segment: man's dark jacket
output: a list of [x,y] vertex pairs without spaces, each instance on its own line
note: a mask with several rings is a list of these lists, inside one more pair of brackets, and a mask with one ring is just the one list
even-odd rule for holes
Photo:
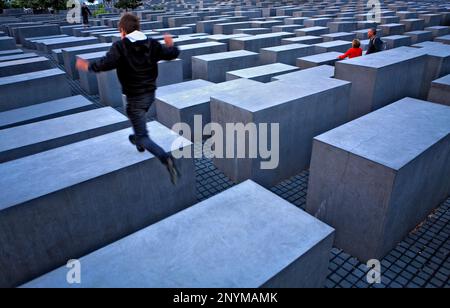
[[377,52],[382,51],[383,47],[383,43],[380,38],[376,37],[374,38],[369,40],[369,43],[366,54],[376,53]]
[[172,60],[178,57],[179,53],[179,49],[175,46],[168,48],[160,44],[157,40],[149,39],[132,42],[127,38],[122,39],[122,40],[115,42],[105,56],[97,61],[90,63],[89,70],[94,72],[109,71],[107,70],[117,69],[118,78],[122,86],[122,92],[129,97],[138,96],[148,93],[156,91],[156,81],[158,74],[158,67],[157,62],[161,60]]

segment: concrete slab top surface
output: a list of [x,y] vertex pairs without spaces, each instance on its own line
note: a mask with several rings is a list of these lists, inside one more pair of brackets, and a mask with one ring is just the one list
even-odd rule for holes
[[393,169],[398,170],[407,164],[435,143],[444,138],[450,133],[450,107],[411,98],[404,98],[392,104],[315,137],[315,139]]
[[55,100],[43,103],[20,108],[18,108],[3,112],[0,113],[0,127],[8,125],[17,121],[24,121],[38,117],[48,115],[50,110],[53,114],[54,113],[67,110],[67,108],[78,108],[91,105],[93,103],[81,95],[78,95],[69,97]]
[[249,87],[257,85],[261,85],[261,83],[256,81],[251,80],[241,78],[243,79],[238,79],[210,85],[190,90],[184,91],[180,93],[169,94],[164,96],[158,96],[158,99],[175,107],[179,109],[187,108],[193,106],[200,104],[206,103],[210,101],[211,96],[216,95],[222,93],[226,93],[238,90],[239,89],[246,89]]
[[221,60],[230,59],[238,57],[254,55],[258,55],[259,54],[254,52],[243,50],[238,50],[234,51],[224,52],[219,53],[207,54],[205,55],[195,56],[195,58],[200,59],[206,61],[210,61]]
[[330,78],[322,78],[318,77],[305,80],[300,84],[293,84],[277,81],[249,87],[246,91],[242,91],[238,93],[222,93],[217,95],[213,95],[212,97],[222,102],[237,106],[239,108],[247,110],[251,112],[255,112],[266,109],[309,96],[324,91],[344,85],[351,84],[348,82]]
[[95,44],[87,45],[71,47],[62,48],[61,50],[68,52],[72,52],[81,51],[88,49],[94,48],[109,47],[113,44],[111,43],[99,43]]
[[[2,198],[0,198],[0,210],[13,206],[65,188],[133,165],[154,157],[149,152],[139,153],[129,142],[128,135],[132,133],[131,127],[122,130],[96,137],[8,162],[0,164],[0,191],[2,191]],[[178,140],[177,145],[183,147],[191,145],[190,141],[181,137],[158,122],[154,121],[147,124],[151,138],[165,150],[170,152],[173,141]]]
[[340,60],[340,64],[347,65],[355,65],[367,67],[376,69],[386,67],[398,63],[426,56],[424,52],[417,48],[406,47],[401,49],[397,48],[381,52],[345,60],[341,61]]
[[82,132],[104,126],[127,121],[127,117],[110,107],[104,107],[64,116],[10,128],[0,130],[0,151],[6,151],[25,146],[65,136]]
[[12,84],[18,82],[26,81],[31,80],[35,80],[51,76],[60,75],[65,75],[65,72],[57,68],[52,69],[44,70],[34,72],[15,75],[3,77],[0,77],[0,85]]
[[[79,259],[83,266],[83,284],[75,286],[130,287],[259,287],[265,283],[334,232],[332,228],[255,183],[248,180],[176,214]],[[62,267],[24,285],[23,287],[68,286],[66,279],[67,268]]]

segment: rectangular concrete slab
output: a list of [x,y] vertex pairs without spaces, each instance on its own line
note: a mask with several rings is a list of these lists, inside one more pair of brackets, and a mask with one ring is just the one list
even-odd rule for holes
[[313,46],[308,45],[304,44],[286,44],[288,45],[275,46],[277,47],[262,48],[260,51],[260,60],[261,64],[280,63],[291,65],[296,65],[296,59],[301,57],[308,56],[314,54],[315,50]]
[[110,107],[104,107],[51,119],[0,130],[0,163],[12,160],[76,142],[125,128],[129,126],[127,117]]
[[184,136],[187,138],[193,140],[194,129],[196,128],[194,117],[201,116],[202,123],[200,123],[202,129],[207,124],[211,122],[210,109],[210,104],[211,96],[223,93],[244,91],[249,87],[261,84],[258,82],[247,79],[240,79],[229,81],[196,88],[190,90],[178,91],[174,93],[172,90],[169,94],[158,93],[155,102],[157,117],[158,121],[171,129],[176,123],[184,123],[188,125],[191,131],[191,136]]
[[[349,113],[349,119],[354,119],[384,106],[406,96],[419,97],[421,89],[422,81],[420,77],[425,73],[426,61],[426,56],[417,52],[414,48],[402,47],[407,49],[394,49],[373,54],[337,62],[336,65],[335,77],[339,79],[352,81],[352,90]],[[395,84],[391,80],[396,80]]]
[[338,58],[341,54],[340,52],[332,51],[331,52],[327,52],[309,56],[299,58],[296,60],[296,64],[299,68],[304,69],[322,65],[333,65],[339,60]]
[[22,108],[18,108],[0,113],[0,130],[3,129],[26,124],[58,117],[70,114],[89,110],[95,107],[93,103],[80,95],[78,95],[55,100]]
[[49,69],[53,67],[52,63],[45,57],[31,57],[33,58],[20,59],[8,61],[0,62],[0,77],[4,77],[8,76],[17,75],[25,73],[30,73],[36,71],[44,70]]
[[226,74],[227,81],[236,79],[240,78],[244,78],[253,80],[265,83],[270,82],[272,77],[274,76],[291,72],[298,70],[298,67],[281,63],[275,63],[271,64],[263,65],[239,70],[229,71]]
[[233,70],[257,66],[259,62],[259,55],[256,53],[244,50],[237,50],[239,51],[234,51],[204,55],[192,57],[193,79],[202,79],[214,82],[222,82],[226,80],[226,72]]
[[[176,186],[171,183],[166,168],[151,154],[137,152],[127,139],[132,129],[125,129],[9,162],[0,164],[2,198],[0,200],[0,242],[4,252],[0,256],[0,286],[5,287],[12,287],[22,284],[65,264],[70,259],[79,258],[179,211],[195,203],[194,160],[187,158],[177,160],[179,169],[183,175]],[[165,150],[169,152],[173,143],[177,138],[180,148],[190,147],[190,143],[158,123],[152,122],[148,125],[151,138]]]
[[64,66],[67,73],[71,78],[75,80],[79,78],[78,71],[75,67],[76,55],[80,54],[89,53],[100,51],[107,51],[111,47],[111,43],[98,43],[94,44],[72,47],[62,48],[62,55],[64,62]]
[[[324,132],[345,122],[350,90],[350,83],[330,78],[312,78],[297,84],[278,82],[278,81],[250,87],[245,91],[216,95],[211,97],[211,120],[225,128],[228,123],[239,123],[256,125],[255,131],[264,129],[259,127],[261,123],[267,123],[268,136],[256,139],[255,132],[249,137],[238,141],[231,132],[223,132],[223,142],[230,152],[224,153],[219,157],[213,159],[215,165],[227,175],[232,181],[239,182],[247,179],[251,179],[266,187],[270,187],[300,172],[308,167],[312,148],[312,138],[320,132]],[[268,142],[262,144],[271,144],[272,151],[270,159],[255,154],[237,155],[238,151],[237,146],[243,143],[252,150],[257,150],[254,142]],[[279,124],[279,132],[269,133],[273,130],[274,122]]]
[[[251,181],[246,181],[168,218],[84,257],[80,259],[83,265],[83,283],[74,287],[207,287],[253,287],[323,287],[326,276],[330,250],[333,240],[333,229],[262,187]],[[24,285],[29,288],[56,287],[71,287],[65,280],[67,269],[62,267]],[[221,266],[217,266],[220,259]]]
[[44,102],[50,100],[69,96],[71,95],[71,91],[66,79],[64,70],[56,69],[51,69],[16,75],[9,76],[0,78],[0,112]]
[[307,196],[307,211],[321,220],[336,228],[336,246],[365,262],[370,259],[381,259],[390,251],[439,204],[448,197],[450,190],[450,160],[450,107],[410,98],[403,99],[316,137],[314,141]]
[[435,80],[431,83],[431,85],[428,96],[428,100],[434,102],[450,106],[450,74]]

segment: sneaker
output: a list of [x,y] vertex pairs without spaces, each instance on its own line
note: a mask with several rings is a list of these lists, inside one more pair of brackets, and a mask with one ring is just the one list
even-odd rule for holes
[[145,150],[145,148],[144,147],[140,145],[136,145],[135,135],[129,135],[129,139],[130,143],[131,143],[136,146],[136,147],[139,152],[144,152]]
[[174,159],[171,157],[170,156],[167,160],[167,162],[166,166],[169,172],[172,184],[176,185],[177,183],[178,178],[180,175],[180,174],[176,166]]

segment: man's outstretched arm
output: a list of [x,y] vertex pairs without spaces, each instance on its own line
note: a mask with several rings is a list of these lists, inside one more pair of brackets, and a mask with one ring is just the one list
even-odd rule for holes
[[77,59],[76,65],[77,69],[84,71],[88,71],[99,72],[111,70],[116,69],[118,62],[120,58],[120,53],[118,49],[117,44],[113,44],[113,45],[104,57],[96,61],[92,62],[86,61],[88,60]]
[[161,60],[173,60],[177,58],[180,52],[178,48],[175,46],[172,38],[170,35],[166,34],[167,35],[164,35],[165,46],[163,46],[157,41],[155,41],[157,50],[158,50],[157,55],[158,53],[158,61]]

